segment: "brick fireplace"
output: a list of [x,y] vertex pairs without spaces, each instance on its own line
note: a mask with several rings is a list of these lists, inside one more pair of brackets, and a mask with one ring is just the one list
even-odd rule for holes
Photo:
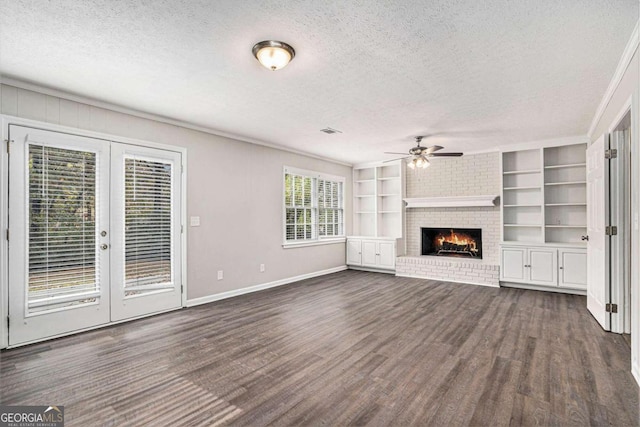
[[[488,206],[457,206],[453,203],[448,204],[410,208],[406,210],[406,256],[398,257],[396,261],[396,275],[492,286],[499,286],[500,204]],[[434,160],[428,169],[417,171],[407,170],[406,176],[407,190],[407,198],[461,199],[478,195],[500,194],[499,153],[483,153],[461,157]],[[423,232],[424,228],[439,229],[450,234],[452,229],[465,230],[475,229],[480,231],[481,247],[481,256],[474,256],[441,252],[440,255],[423,255]],[[465,252],[464,248],[453,246],[446,250],[452,251]],[[458,244],[453,237],[448,239],[455,245],[461,245],[462,238],[458,235]],[[452,175],[449,170],[465,170],[465,174]]]

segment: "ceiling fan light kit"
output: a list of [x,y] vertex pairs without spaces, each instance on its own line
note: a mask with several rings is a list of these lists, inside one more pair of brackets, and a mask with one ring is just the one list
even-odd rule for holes
[[430,163],[427,158],[426,158],[422,156],[415,156],[414,158],[408,159],[407,164],[407,166],[411,169],[425,169],[429,167]]
[[295,56],[295,51],[293,47],[286,43],[280,41],[266,40],[253,45],[252,52],[255,58],[266,68],[275,71],[285,67]]
[[[417,145],[409,150],[408,154],[401,158],[402,159],[407,159],[407,166],[411,169],[427,169],[430,165],[429,158],[440,157],[459,157],[464,154],[459,152],[455,153],[434,153],[444,148],[444,147],[436,145],[425,147],[420,145],[424,136],[416,136],[415,139]],[[386,152],[386,154],[402,154],[404,153]],[[385,162],[391,162],[401,159],[386,160]]]

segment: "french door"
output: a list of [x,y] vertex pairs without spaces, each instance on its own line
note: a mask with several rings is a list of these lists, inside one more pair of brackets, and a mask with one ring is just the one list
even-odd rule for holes
[[181,307],[181,220],[180,216],[181,156],[178,152],[150,148],[20,126],[11,125],[9,131],[11,146],[9,165],[9,345],[18,345],[127,319]]

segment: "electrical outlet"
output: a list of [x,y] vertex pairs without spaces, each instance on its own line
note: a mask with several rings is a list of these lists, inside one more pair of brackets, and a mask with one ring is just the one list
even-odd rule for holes
[[265,272],[265,264],[260,264],[260,272]]
[[223,270],[218,270],[217,275],[217,279],[219,280],[223,280]]
[[198,216],[194,216],[190,217],[190,226],[192,227],[196,227],[200,226],[200,217]]

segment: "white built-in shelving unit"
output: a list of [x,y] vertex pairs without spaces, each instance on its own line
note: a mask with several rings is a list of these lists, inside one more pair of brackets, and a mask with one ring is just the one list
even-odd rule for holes
[[354,210],[353,235],[347,238],[347,264],[353,267],[386,271],[391,271],[395,269],[395,257],[404,250],[403,238],[405,219],[404,208],[405,184],[404,165],[402,161],[391,162],[355,167],[353,172],[354,192]]
[[586,176],[586,143],[579,143],[521,150],[502,153],[502,233],[501,256],[501,281],[518,283],[526,286],[553,288],[564,291],[581,292],[586,288],[586,246],[582,238],[587,231]]
[[374,166],[354,168],[354,235],[374,237],[386,237],[401,238],[403,234],[404,216],[404,176],[403,165],[400,161]]
[[503,242],[554,243],[585,245],[580,239],[586,232],[586,143],[508,152],[504,152],[502,159],[503,171],[502,176]]

